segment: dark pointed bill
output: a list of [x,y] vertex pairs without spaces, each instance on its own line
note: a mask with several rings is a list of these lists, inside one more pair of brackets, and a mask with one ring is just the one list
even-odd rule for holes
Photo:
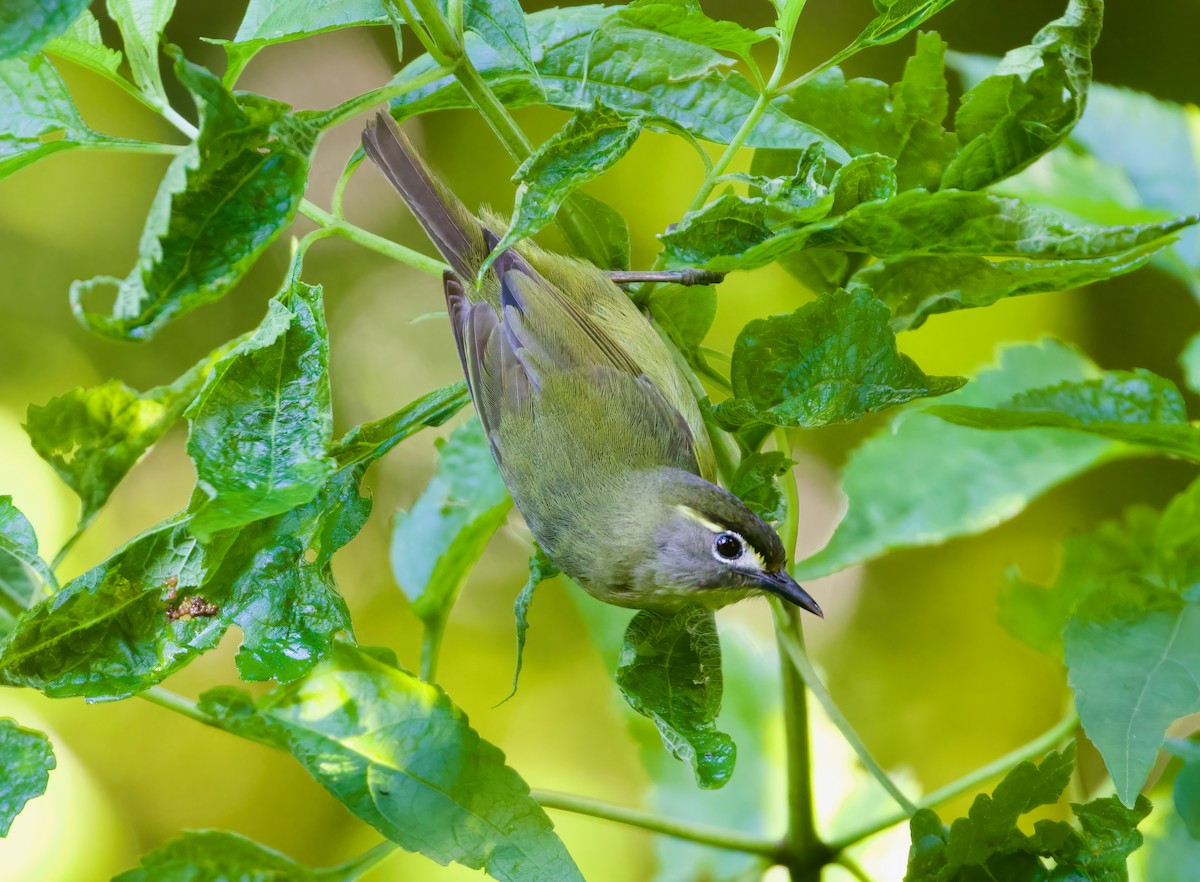
[[772,573],[765,573],[758,577],[757,582],[765,590],[790,602],[822,618],[823,612],[817,603],[795,580],[785,569]]

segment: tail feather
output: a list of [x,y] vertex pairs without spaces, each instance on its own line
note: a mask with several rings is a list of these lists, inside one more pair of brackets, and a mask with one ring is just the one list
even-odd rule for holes
[[487,253],[481,224],[457,197],[437,178],[390,116],[380,111],[364,130],[362,140],[365,153],[380,169],[401,195],[436,247],[458,276],[472,284],[477,271]]

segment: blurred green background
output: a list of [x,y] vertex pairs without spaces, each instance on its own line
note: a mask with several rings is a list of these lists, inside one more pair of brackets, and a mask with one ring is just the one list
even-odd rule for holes
[[[1006,566],[1016,563],[1034,581],[1053,576],[1060,541],[1139,501],[1159,506],[1193,476],[1185,465],[1150,459],[1112,464],[1049,494],[1015,520],[993,532],[934,549],[903,552],[807,586],[828,611],[824,622],[808,622],[808,639],[838,701],[879,758],[928,791],[1029,739],[1059,719],[1068,694],[1058,666],[1009,637],[995,622],[995,594]],[[138,700],[95,706],[0,690],[0,714],[49,732],[59,760],[46,795],[30,804],[0,847],[0,877],[9,882],[106,879],[184,828],[230,828],[318,867],[342,860],[379,841],[286,756],[208,729]],[[31,519],[49,558],[70,532],[77,503],[30,448],[21,427],[27,405],[115,376],[140,389],[169,381],[217,344],[257,324],[286,267],[288,243],[278,242],[234,294],[170,327],[148,344],[119,344],[88,335],[69,315],[66,292],[73,279],[126,274],[166,158],[77,152],[55,156],[0,184],[0,485]],[[521,690],[504,705],[514,663],[512,601],[525,578],[526,545],[518,524],[499,533],[464,589],[445,641],[440,682],[532,786],[581,792],[628,805],[642,804],[649,783],[610,678],[563,584],[547,585],[534,604]],[[328,239],[311,249],[305,279],[324,284],[331,338],[338,431],[386,413],[459,374],[445,322],[412,320],[443,306],[438,282],[342,240]],[[900,344],[930,374],[968,373],[991,360],[997,342],[1056,336],[1080,346],[1105,368],[1145,367],[1179,382],[1176,354],[1200,325],[1196,304],[1181,284],[1149,269],[1100,286],[936,317]],[[363,643],[389,645],[415,667],[420,633],[388,571],[390,514],[414,501],[433,467],[432,432],[410,440],[371,472],[375,517],[334,563]],[[1183,102],[1195,100],[1200,64],[1194,45],[1200,14],[1195,0],[1159,0],[1152,4],[1115,0],[1095,59],[1096,78]],[[238,85],[306,107],[323,108],[385,82],[397,66],[395,41],[388,29],[359,29],[268,49],[251,64]],[[648,134],[616,169],[589,188],[627,216],[633,234],[635,267],[652,263],[656,233],[678,218],[704,174],[691,148],[678,139]],[[63,578],[79,574],[133,535],[183,507],[195,478],[178,428],[136,468],[62,567]],[[467,202],[511,206],[513,168],[478,117],[448,111],[409,125],[424,151]],[[799,556],[823,546],[840,513],[836,471],[859,440],[883,423],[873,420],[804,434],[798,471],[804,507]],[[930,24],[958,51],[1001,54],[1062,12],[1063,0],[960,0]],[[638,882],[656,873],[652,837],[637,830],[558,813],[555,822],[585,874],[592,882]],[[782,271],[775,268],[729,278],[709,343],[727,349],[745,320],[793,308],[810,296]],[[178,142],[175,132],[114,87],[62,64],[85,120],[100,132]],[[809,0],[792,57],[796,75],[847,43],[872,13],[869,0]],[[198,38],[232,36],[245,4],[181,0],[166,34],[193,59],[222,69],[223,53]],[[372,169],[363,169],[348,189],[347,215],[360,225],[426,250],[415,224]],[[829,815],[845,795],[853,765],[834,735],[817,737],[818,805]],[[322,206],[359,134],[358,120],[330,133],[320,147],[307,195]],[[167,683],[187,695],[234,679],[235,628],[222,646]],[[368,880],[457,880],[479,875],[399,854],[367,876]],[[912,45],[912,39],[853,58],[847,73],[895,80]],[[766,604],[750,602],[720,614],[722,629],[745,628],[766,654],[774,650]],[[882,882],[900,879],[907,840],[903,830],[874,844],[864,861]],[[773,18],[768,2],[704,2],[707,13],[761,27]],[[532,109],[516,115],[537,141],[561,126],[565,114]],[[1095,785],[1103,774],[1096,758],[1084,755],[1084,770]],[[176,90],[177,108],[192,114],[186,96]]]

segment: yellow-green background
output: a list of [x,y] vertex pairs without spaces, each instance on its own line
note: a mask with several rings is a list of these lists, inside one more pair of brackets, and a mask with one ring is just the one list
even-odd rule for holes
[[[1008,637],[995,622],[995,594],[1006,566],[1016,563],[1034,580],[1052,576],[1060,541],[1135,502],[1162,503],[1194,476],[1190,467],[1160,459],[1112,464],[1047,495],[1014,521],[982,537],[956,540],[941,548],[903,552],[808,586],[828,611],[824,622],[809,622],[808,639],[838,701],[880,759],[930,790],[1032,737],[1059,719],[1067,696],[1058,666]],[[379,841],[286,756],[203,727],[138,700],[92,706],[3,689],[0,713],[50,733],[59,760],[46,796],[32,802],[0,845],[0,878],[8,882],[70,882],[107,879],[186,827],[236,830],[317,867],[342,860]],[[33,521],[47,558],[70,533],[76,501],[29,447],[20,425],[27,405],[116,376],[141,389],[171,380],[213,346],[256,325],[285,268],[287,241],[277,243],[233,295],[170,326],[149,344],[119,344],[87,335],[69,316],[66,293],[72,279],[129,271],[144,217],[167,158],[79,153],[57,155],[0,184],[0,486]],[[484,736],[499,744],[529,783],[639,805],[648,786],[607,673],[562,585],[546,588],[535,601],[522,690],[504,706],[513,664],[512,600],[524,579],[525,545],[518,526],[498,535],[464,588],[445,641],[439,679]],[[325,240],[310,251],[305,278],[325,285],[338,431],[391,411],[457,375],[457,361],[443,320],[411,321],[442,306],[439,282],[341,240]],[[1175,355],[1200,324],[1195,302],[1178,283],[1149,269],[1089,290],[1026,298],[983,310],[939,316],[900,343],[930,374],[966,373],[991,359],[996,342],[1054,335],[1076,343],[1106,368],[1146,367],[1179,381]],[[416,498],[433,465],[431,432],[408,441],[371,473],[376,515],[334,564],[363,643],[392,645],[405,663],[416,664],[419,631],[387,568],[389,516]],[[1200,8],[1193,0],[1114,1],[1095,60],[1097,78],[1185,102],[1198,97]],[[360,29],[269,49],[250,65],[239,85],[306,107],[325,107],[385,82],[396,67],[395,43],[387,29]],[[680,140],[648,134],[616,169],[590,188],[630,220],[636,267],[652,262],[656,232],[677,218],[701,181],[702,166]],[[68,579],[184,504],[193,481],[180,427],[132,472],[59,573]],[[512,164],[472,113],[450,111],[410,124],[427,155],[468,202],[510,206]],[[1064,0],[961,0],[931,23],[957,50],[998,54],[1023,42],[1064,7]],[[836,470],[859,439],[882,424],[876,420],[804,434],[798,471],[804,508],[800,554],[818,549],[831,532],[839,512]],[[636,882],[653,876],[651,837],[604,822],[556,813],[561,835],[591,882]],[[794,308],[809,296],[784,272],[769,269],[730,277],[710,342],[727,349],[741,324],[755,316]],[[117,89],[64,63],[63,72],[88,123],[102,132],[178,142],[176,133]],[[797,74],[845,44],[872,13],[868,0],[811,0],[800,25],[792,62]],[[193,58],[221,68],[221,52],[197,38],[234,34],[243,4],[181,0],[166,34]],[[346,209],[353,222],[425,249],[415,225],[372,169],[363,169],[350,186]],[[358,134],[358,120],[327,135],[319,150],[307,195],[322,206]],[[167,685],[185,694],[232,681],[237,631]],[[818,805],[831,812],[846,787],[852,764],[833,735],[817,738]],[[399,854],[366,877],[370,880],[456,880],[476,874]],[[849,74],[897,78],[912,39],[852,59]],[[900,879],[906,839],[902,831],[878,844],[866,860],[882,882]],[[743,624],[768,651],[772,642],[765,606],[751,602],[720,614],[722,628]],[[705,2],[707,12],[760,27],[772,17],[766,1]],[[549,110],[525,110],[516,116],[538,140],[566,118]],[[1084,754],[1088,780],[1103,788],[1098,760]],[[191,112],[187,96],[175,91],[176,106]]]

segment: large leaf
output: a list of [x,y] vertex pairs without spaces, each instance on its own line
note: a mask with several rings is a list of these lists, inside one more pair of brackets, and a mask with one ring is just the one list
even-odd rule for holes
[[84,11],[76,21],[63,33],[46,44],[45,51],[110,77],[116,76],[123,57],[121,51],[110,49],[104,44],[98,21],[90,11]]
[[[614,26],[626,25],[663,34],[720,51],[728,52],[749,59],[751,47],[771,37],[770,29],[750,30],[734,22],[709,18],[696,0],[633,0],[629,4],[621,8],[611,20]],[[796,16],[804,3],[793,0],[787,6],[794,8]]]
[[541,230],[552,221],[565,200],[583,184],[600,176],[628,152],[641,133],[642,121],[637,117],[625,117],[598,103],[589,109],[577,111],[561,130],[545,141],[518,169],[512,180],[518,183],[514,213],[509,227],[479,270],[481,278],[491,265],[493,259],[509,247]]
[[1108,371],[1100,378],[1026,391],[994,408],[944,406],[931,408],[930,412],[953,423],[978,429],[1011,430],[1034,428],[1064,428],[1141,446],[1160,453],[1184,457],[1200,463],[1200,429],[1189,423],[1182,395],[1171,382],[1140,368],[1134,372]]
[[642,610],[628,624],[617,668],[617,683],[632,708],[652,720],[666,748],[693,770],[697,785],[706,789],[720,788],[732,777],[737,750],[730,736],[716,729],[715,719],[720,709],[723,689],[720,648],[713,611],[690,605],[673,614]]
[[116,143],[120,140],[97,134],[83,122],[64,83],[49,59],[41,55],[31,55],[0,61],[0,180],[52,153],[103,143]]
[[333,452],[340,467],[312,501],[291,511],[236,529],[218,533],[204,544],[190,531],[187,511],[156,526],[25,613],[0,649],[0,674],[9,682],[35,687],[52,696],[82,695],[95,700],[121,698],[150,687],[216,644],[231,624],[243,629],[243,642],[235,661],[246,679],[293,679],[310,669],[336,632],[350,627],[345,605],[337,593],[330,568],[331,555],[356,535],[370,513],[370,500],[358,496],[358,486],[368,465],[405,438],[427,425],[440,425],[469,400],[462,383],[429,394],[388,418],[356,428],[337,444]]
[[1161,241],[1108,257],[1060,261],[1056,260],[1033,261],[1016,259],[995,261],[976,255],[909,255],[878,261],[858,271],[847,283],[847,290],[865,289],[888,305],[892,311],[891,327],[897,331],[919,328],[930,315],[990,305],[1004,298],[1068,290],[1112,278],[1142,267],[1158,252],[1170,245],[1170,239]]
[[13,821],[27,802],[45,792],[50,771],[55,768],[56,762],[51,744],[43,733],[21,727],[10,718],[0,718],[0,765],[5,771],[0,777],[0,837],[7,836]]
[[1104,7],[1103,0],[1070,0],[1066,13],[1039,32],[1030,45],[1011,51],[992,73],[964,95],[954,121],[961,147],[958,155],[944,173],[941,186],[977,190],[1021,170],[1062,141],[1083,115],[1092,72],[1091,52],[1099,37]]
[[87,8],[90,0],[6,0],[0,7],[0,62],[21,54],[36,52],[50,39],[64,32]]
[[166,433],[196,396],[213,366],[227,349],[222,347],[204,358],[172,383],[140,393],[115,378],[90,389],[79,388],[51,400],[42,406],[29,406],[25,429],[35,450],[81,498],[80,523],[87,523],[99,512],[115,488],[143,454]]
[[378,657],[343,643],[336,643],[330,657],[302,681],[276,689],[256,704],[237,689],[217,689],[202,696],[201,707],[221,718],[223,727],[271,742],[290,751],[308,772],[358,817],[407,850],[421,853],[442,864],[457,862],[508,882],[536,879],[548,882],[572,882],[583,879],[525,782],[505,764],[503,754],[472,730],[465,714],[437,687]]
[[1195,223],[1200,217],[1193,215],[1166,222],[1116,226],[1071,226],[1049,213],[1015,200],[977,192],[947,190],[931,193],[920,189],[903,192],[894,198],[865,202],[842,215],[798,226],[748,225],[739,204],[727,197],[686,215],[676,228],[661,236],[668,265],[699,267],[717,271],[747,270],[763,266],[784,256],[809,248],[831,248],[885,258],[909,254],[967,254],[1044,259],[1089,259],[1115,255],[1160,240]]
[[[525,17],[536,71],[529,71],[470,33],[466,40],[467,51],[479,72],[506,105],[516,107],[542,102],[564,109],[588,109],[597,100],[622,113],[655,115],[672,121],[698,138],[728,144],[755,103],[756,91],[747,79],[727,69],[732,60],[709,48],[631,25],[603,27],[620,7],[584,6],[540,11]],[[751,147],[799,148],[816,141],[824,142],[832,157],[845,160],[845,151],[818,131],[771,106],[745,141]],[[411,91],[392,102],[394,115],[400,120],[432,110],[470,107],[470,101],[453,76],[448,76]],[[438,65],[427,55],[414,60],[398,74],[393,82],[406,83],[429,73]]]
[[392,535],[391,556],[393,575],[412,604],[412,611],[426,622],[444,619],[455,601],[459,587],[497,529],[503,524],[513,503],[491,456],[488,440],[478,420],[472,419],[440,445],[438,470],[410,511],[397,513]]
[[840,292],[801,307],[790,315],[754,320],[745,325],[734,346],[732,372],[733,397],[716,406],[717,419],[731,430],[753,423],[811,428],[861,419],[864,415],[923,397],[942,395],[957,389],[966,381],[958,377],[928,377],[907,357],[897,351],[894,335],[888,326],[889,312],[886,306],[865,293]]
[[124,42],[125,52],[135,81],[141,90],[157,107],[166,107],[168,103],[162,81],[158,53],[163,31],[174,9],[175,0],[106,0],[106,9],[119,28]]
[[905,882],[951,882],[990,879],[1032,882],[1054,878],[1082,882],[1115,882],[1129,878],[1125,867],[1130,854],[1142,845],[1142,835],[1136,827],[1149,813],[1152,805],[1142,797],[1134,808],[1128,810],[1112,797],[1072,806],[1079,829],[1061,821],[1040,820],[1034,825],[1032,836],[1019,827],[1019,818],[1041,807],[1057,804],[1070,779],[1074,762],[1074,748],[1069,749],[1048,755],[1038,766],[1026,761],[1009,772],[991,794],[977,796],[966,817],[955,820],[947,831],[934,811],[922,808],[910,821],[912,842]]
[[[1015,433],[986,432],[955,426],[915,408],[898,416],[894,423],[872,437],[853,453],[843,475],[843,491],[848,498],[848,509],[826,548],[796,566],[796,578],[814,578],[866,560],[892,549],[941,543],[952,537],[981,532],[1012,518],[1044,491],[1110,458],[1131,453],[1117,443],[1062,430],[1044,429]],[[1007,400],[1019,392],[1057,382],[1079,381],[1096,377],[1100,372],[1082,354],[1062,344],[1050,341],[1005,349],[997,366],[982,372],[967,386],[942,401],[986,407]]]
[[15,619],[38,600],[44,592],[51,593],[58,590],[58,584],[52,572],[39,555],[37,539],[32,526],[27,519],[13,504],[11,496],[0,496],[0,637],[11,629]]
[[[200,135],[170,165],[151,206],[139,248],[139,262],[123,281],[104,276],[71,285],[71,303],[77,318],[94,331],[121,339],[148,339],[171,319],[226,295],[291,220],[303,197],[314,133],[288,115],[284,105],[244,93],[235,99],[210,72],[181,58],[176,63],[176,75],[193,94],[201,114]],[[111,317],[89,311],[82,299],[96,287],[117,286]]]
[[143,855],[139,866],[114,877],[113,882],[338,882],[342,878],[349,882],[352,877],[311,869],[296,862],[288,856],[235,833],[212,830],[189,831]]
[[198,488],[207,498],[201,502],[193,501],[190,528],[200,538],[290,510],[313,499],[337,466],[326,450],[332,438],[332,413],[328,358],[328,339],[320,290],[298,280],[298,264],[286,291],[270,302],[268,315],[253,336],[219,360],[187,414],[191,424],[187,447],[196,467]]

